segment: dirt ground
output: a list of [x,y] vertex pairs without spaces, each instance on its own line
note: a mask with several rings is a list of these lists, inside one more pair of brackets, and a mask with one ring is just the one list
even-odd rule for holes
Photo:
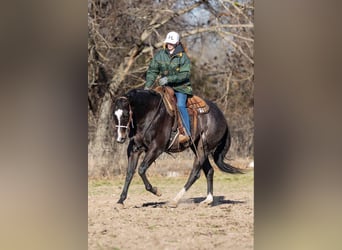
[[244,249],[253,249],[254,225],[254,171],[241,175],[234,175],[223,173],[216,169],[214,177],[214,203],[210,206],[200,205],[200,201],[204,200],[206,196],[206,180],[203,174],[184,196],[177,208],[169,208],[166,203],[173,198],[182,188],[188,176],[169,177],[165,176],[149,176],[151,183],[162,191],[162,196],[158,197],[146,191],[140,178],[136,173],[130,187],[124,209],[117,209],[115,205],[121,192],[125,177],[120,176],[112,180],[95,180],[89,181],[88,190],[88,249],[197,249],[231,249],[235,250]]

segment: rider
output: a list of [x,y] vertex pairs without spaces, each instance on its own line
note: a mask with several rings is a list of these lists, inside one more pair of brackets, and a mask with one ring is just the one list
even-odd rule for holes
[[172,87],[174,89],[177,100],[177,106],[181,114],[182,121],[186,131],[184,135],[180,134],[179,137],[179,142],[182,143],[188,141],[191,134],[190,129],[190,121],[188,112],[186,107],[187,97],[192,95],[192,89],[190,81],[190,61],[180,40],[180,35],[176,32],[173,31],[168,33],[164,42],[163,49],[157,52],[150,63],[146,76],[145,89],[150,89],[152,86],[158,75],[162,75],[159,81],[159,85],[163,86],[164,85]]

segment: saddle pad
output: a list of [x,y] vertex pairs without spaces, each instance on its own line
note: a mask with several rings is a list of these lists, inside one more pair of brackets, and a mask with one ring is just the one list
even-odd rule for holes
[[198,111],[200,115],[201,114],[204,114],[209,112],[209,107],[205,101],[201,98],[198,96],[195,95],[190,98],[187,99],[187,107],[190,109],[194,109]]

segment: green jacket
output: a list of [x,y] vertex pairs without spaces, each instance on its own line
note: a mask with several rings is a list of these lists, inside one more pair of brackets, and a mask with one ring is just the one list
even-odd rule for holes
[[190,95],[192,95],[192,89],[190,81],[190,61],[183,48],[180,43],[175,49],[174,53],[171,57],[167,49],[163,49],[157,52],[150,63],[148,70],[147,70],[145,87],[151,88],[159,74],[162,77],[167,77],[168,81],[167,86],[171,87],[176,91]]

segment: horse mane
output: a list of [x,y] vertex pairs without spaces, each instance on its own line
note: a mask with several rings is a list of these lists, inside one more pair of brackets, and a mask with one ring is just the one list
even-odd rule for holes
[[124,95],[128,98],[131,98],[138,94],[149,94],[155,96],[160,96],[159,94],[154,91],[152,91],[141,89],[140,89],[135,88],[130,90]]
[[130,102],[132,106],[133,102],[134,104],[139,106],[153,105],[157,105],[157,102],[159,102],[161,98],[161,95],[158,93],[154,91],[141,89],[131,89],[124,95]]

